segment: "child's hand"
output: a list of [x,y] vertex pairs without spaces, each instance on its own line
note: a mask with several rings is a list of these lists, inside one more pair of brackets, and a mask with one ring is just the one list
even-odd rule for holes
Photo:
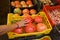
[[20,27],[26,26],[26,24],[30,21],[24,20],[19,21],[21,22],[17,22],[17,25]]

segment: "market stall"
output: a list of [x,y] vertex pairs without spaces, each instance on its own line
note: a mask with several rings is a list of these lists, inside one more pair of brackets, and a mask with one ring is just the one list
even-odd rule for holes
[[8,9],[9,9],[9,13],[7,15],[7,25],[10,25],[17,22],[23,20],[25,20],[30,21],[26,24],[27,25],[20,28],[17,28],[7,33],[8,37],[9,40],[59,40],[60,38],[60,0],[55,0],[57,1],[53,0],[10,0],[9,2],[9,6],[10,5]]

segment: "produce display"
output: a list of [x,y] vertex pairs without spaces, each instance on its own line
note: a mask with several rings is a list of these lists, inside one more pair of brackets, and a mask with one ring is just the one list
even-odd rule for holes
[[[28,22],[26,25],[20,28],[17,28],[8,33],[9,39],[11,39],[17,37],[19,37],[30,36],[34,35],[38,35],[42,34],[40,35],[45,34],[43,35],[48,34],[49,34],[52,29],[52,28],[47,18],[47,17],[44,12],[39,12],[38,14],[30,15],[29,16],[29,12],[27,12],[28,14],[25,13],[26,11],[24,13],[21,17],[19,14],[17,14],[9,13],[8,16],[8,21],[7,19],[8,23],[7,24],[9,25],[22,20],[27,20]],[[28,9],[24,9],[27,10],[28,11]],[[33,9],[32,8],[32,10],[33,10]],[[22,12],[23,12],[23,11],[22,10]],[[35,13],[36,13],[36,12],[35,11]]]
[[[40,39],[33,39],[33,40],[51,40],[51,38],[47,36],[44,35],[49,34],[51,32],[53,26],[60,23],[60,5],[53,6],[55,4],[52,2],[52,0],[35,0],[33,1],[33,0],[10,0],[10,13],[8,15],[7,25],[9,25],[22,20],[27,20],[29,22],[24,26],[23,27],[17,28],[8,33],[9,38],[11,39],[11,38],[15,38],[15,37],[36,36],[36,35],[43,35],[44,37],[40,38]],[[40,4],[39,4],[40,1]],[[40,6],[38,7],[38,6]],[[39,8],[39,7],[41,7]],[[59,1],[59,0],[58,0]],[[41,9],[40,9],[41,8]],[[43,9],[42,9],[43,8]]]
[[30,0],[23,1],[25,0],[21,1],[11,1],[11,6],[14,7],[19,8],[28,7],[32,7],[33,5],[32,1]]
[[[26,26],[22,28],[18,28],[12,31],[18,34],[25,33],[23,32],[29,33],[38,32],[42,32],[48,29],[47,27],[43,22],[43,18],[40,16],[34,16],[34,18],[33,18],[30,16],[26,16],[22,17],[22,20],[26,20],[29,21],[26,25]],[[15,24],[14,20],[13,21]]]
[[[35,1],[33,0],[11,0],[10,3],[11,4],[10,7],[10,11],[11,13],[18,14],[22,16],[23,15],[25,15],[29,14],[30,15],[37,14],[37,10],[38,11],[35,7],[36,3],[34,3]],[[37,0],[36,1],[37,2]]]

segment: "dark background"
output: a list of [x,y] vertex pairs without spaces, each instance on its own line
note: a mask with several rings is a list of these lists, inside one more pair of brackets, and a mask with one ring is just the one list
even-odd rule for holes
[[[7,23],[7,15],[9,12],[9,0],[0,0],[0,25],[8,24]],[[0,36],[0,40],[9,40],[7,34],[6,34],[2,36]]]
[[0,25],[6,24],[7,22],[7,15],[9,11],[9,0],[0,0]]

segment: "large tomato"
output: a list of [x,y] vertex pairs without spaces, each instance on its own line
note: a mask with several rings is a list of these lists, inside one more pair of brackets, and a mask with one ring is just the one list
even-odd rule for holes
[[40,32],[41,32],[47,29],[47,26],[46,25],[42,23],[38,23],[37,26],[37,31]]
[[24,14],[29,14],[29,10],[27,9],[25,9],[21,12]]
[[28,16],[25,17],[24,16],[22,20],[27,20],[29,22],[27,23],[32,23],[33,21],[32,17]]
[[21,28],[16,28],[18,29],[15,29],[12,31],[16,33],[19,34],[23,33],[23,29]]
[[34,19],[35,22],[38,23],[42,23],[43,21],[42,17],[40,16],[35,16]]
[[25,28],[25,32],[30,33],[35,32],[36,28],[34,27],[36,26],[31,23],[30,23],[28,24],[27,24]]

